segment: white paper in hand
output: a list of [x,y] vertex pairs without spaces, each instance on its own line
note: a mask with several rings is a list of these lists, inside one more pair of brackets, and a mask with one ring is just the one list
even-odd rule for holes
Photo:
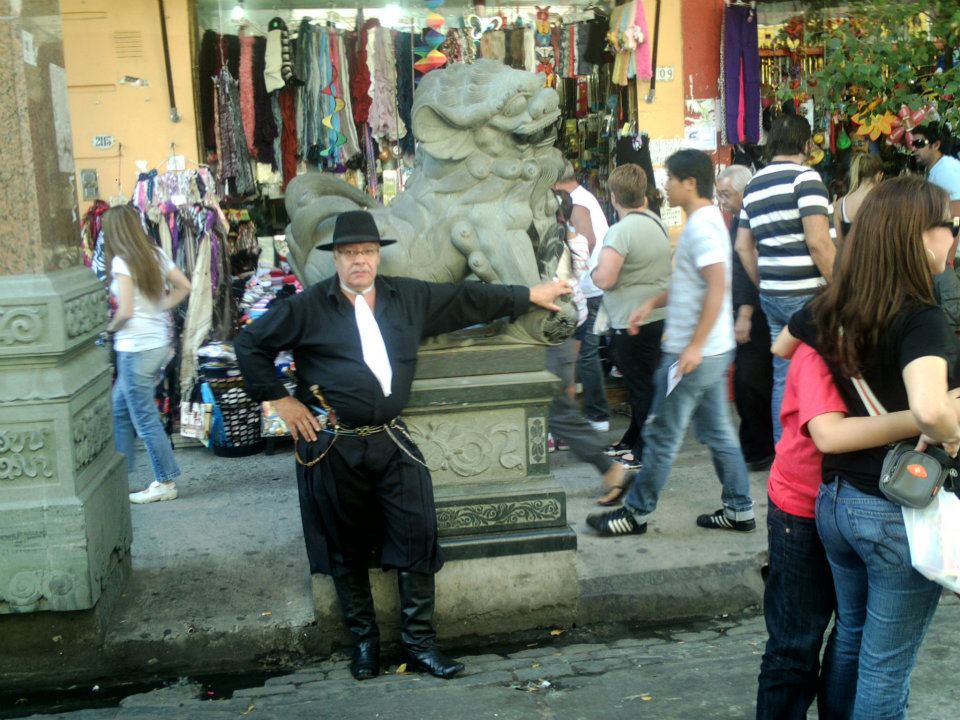
[[679,371],[679,362],[674,362],[668,369],[667,383],[666,388],[666,395],[668,396],[675,388],[679,383],[682,377]]

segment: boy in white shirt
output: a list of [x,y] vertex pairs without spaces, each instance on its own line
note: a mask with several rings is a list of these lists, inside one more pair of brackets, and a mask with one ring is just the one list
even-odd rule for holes
[[[673,271],[668,292],[655,296],[636,309],[630,317],[630,332],[635,332],[655,307],[667,306],[663,354],[657,374],[658,414],[644,429],[643,466],[626,498],[623,508],[589,516],[586,522],[602,536],[645,533],[647,518],[654,510],[688,426],[692,420],[699,440],[708,446],[722,485],[722,509],[697,517],[698,527],[749,532],[756,527],[747,469],[729,416],[725,376],[734,354],[731,290],[731,249],[728,232],[718,208],[713,204],[714,170],[711,159],[704,152],[683,149],[667,159],[667,192],[671,206],[684,208],[688,220],[675,250]],[[678,379],[677,385],[668,391],[669,384]]]

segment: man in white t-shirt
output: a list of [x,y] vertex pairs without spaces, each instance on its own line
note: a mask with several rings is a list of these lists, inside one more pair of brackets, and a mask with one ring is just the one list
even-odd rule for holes
[[732,252],[728,232],[719,209],[713,204],[714,170],[711,158],[699,150],[682,150],[666,159],[668,178],[666,188],[671,206],[684,208],[688,220],[674,252],[674,267],[668,291],[645,301],[630,317],[631,330],[635,332],[656,307],[667,306],[662,360],[657,374],[658,414],[645,428],[642,467],[625,500],[623,508],[589,516],[586,522],[602,536],[645,533],[647,518],[655,509],[677,453],[692,420],[698,439],[708,446],[722,485],[722,509],[697,517],[698,527],[747,532],[756,527],[746,465],[729,415],[726,376],[735,348],[732,313],[731,286]]
[[945,154],[950,149],[944,145],[950,141],[949,133],[935,125],[929,124],[915,128],[912,132],[913,137],[912,146],[913,153],[928,171],[928,178],[930,182],[944,189],[949,196],[951,217],[960,217],[960,160]]
[[[597,314],[603,300],[603,292],[593,282],[588,271],[581,277],[581,288],[587,301],[588,313],[586,321],[579,326],[574,336],[581,343],[577,361],[577,375],[583,387],[583,413],[595,430],[605,432],[609,430],[609,408],[606,397],[602,366],[599,357],[599,338],[593,331]],[[561,177],[554,187],[569,193],[574,206],[570,222],[579,234],[586,238],[590,254],[589,270],[596,266],[608,227],[607,219],[597,199],[585,188],[579,184],[573,166],[569,161],[565,161]]]

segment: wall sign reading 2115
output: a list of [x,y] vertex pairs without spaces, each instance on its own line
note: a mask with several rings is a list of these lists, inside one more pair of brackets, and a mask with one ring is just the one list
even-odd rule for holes
[[115,143],[115,137],[112,135],[105,134],[101,135],[94,135],[92,141],[92,145],[95,149],[106,150],[112,148]]

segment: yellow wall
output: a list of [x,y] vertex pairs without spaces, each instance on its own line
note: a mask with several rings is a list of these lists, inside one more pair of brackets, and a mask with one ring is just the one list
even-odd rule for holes
[[[156,0],[61,0],[65,53],[78,189],[81,211],[91,204],[81,199],[80,169],[91,168],[98,170],[99,196],[105,199],[117,194],[119,189],[128,197],[137,176],[136,161],[143,160],[151,167],[164,167],[172,145],[189,161],[198,161],[197,139],[193,87],[189,0],[165,0],[165,11],[176,102],[181,118],[177,123],[171,122],[158,4]],[[102,134],[114,135],[117,143],[111,149],[99,150],[92,146],[93,136]],[[149,87],[122,85],[117,82],[125,75],[147,79]]]
[[[637,81],[638,116],[640,129],[649,133],[651,139],[666,139],[683,138],[684,128],[684,90],[681,21],[681,2],[677,0],[661,0],[661,12],[657,64],[661,67],[673,67],[675,77],[671,82],[657,81],[654,102],[648,105],[645,101],[650,83],[646,81]],[[654,23],[657,0],[643,0],[651,41],[654,33]]]

